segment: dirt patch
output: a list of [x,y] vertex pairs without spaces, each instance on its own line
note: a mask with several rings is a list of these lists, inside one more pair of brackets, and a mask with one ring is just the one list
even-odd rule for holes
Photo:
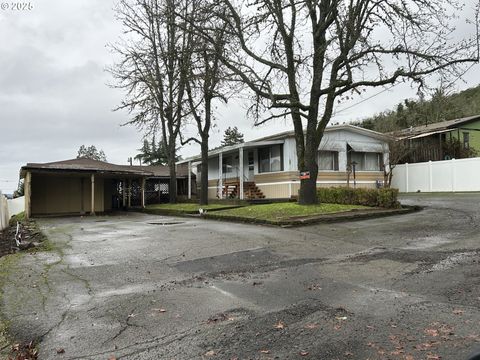
[[44,241],[45,237],[38,227],[37,223],[33,220],[24,220],[20,220],[19,235],[21,239],[22,245],[18,248],[15,239],[17,231],[17,223],[15,220],[11,221],[10,227],[0,232],[0,257],[14,253],[18,251],[33,248]]
[[10,228],[5,229],[4,231],[0,231],[0,257],[10,254],[15,252],[15,247],[16,245],[14,237],[15,235],[15,229],[14,229],[10,227]]

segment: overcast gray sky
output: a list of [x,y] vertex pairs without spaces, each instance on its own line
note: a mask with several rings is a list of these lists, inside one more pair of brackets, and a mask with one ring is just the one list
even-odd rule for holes
[[[94,145],[104,150],[110,162],[125,164],[129,156],[134,156],[141,145],[142,134],[132,127],[120,127],[129,118],[126,113],[111,111],[122,99],[121,92],[107,87],[110,77],[103,69],[114,61],[105,44],[114,42],[121,34],[121,28],[114,18],[113,7],[115,2],[110,0],[33,0],[31,11],[0,10],[0,190],[8,194],[17,188],[19,168],[28,162],[47,162],[74,158],[80,145]],[[219,120],[212,136],[211,145],[218,146],[224,130],[229,126],[238,126],[247,140],[292,128],[288,121],[273,122],[259,128],[253,128],[250,120],[245,117],[245,102],[239,98],[218,107],[216,116]],[[362,118],[392,107],[406,97],[415,97],[415,90],[403,84],[338,114],[334,121],[345,122]],[[458,81],[456,85],[458,90],[477,85],[480,81],[479,66],[475,65],[469,72],[465,81]],[[184,157],[198,153],[198,147],[192,145],[184,147],[181,152]],[[339,110],[363,99],[358,98],[349,103],[341,104]],[[368,97],[383,89],[376,89],[363,96]],[[10,7],[12,2],[0,1]]]

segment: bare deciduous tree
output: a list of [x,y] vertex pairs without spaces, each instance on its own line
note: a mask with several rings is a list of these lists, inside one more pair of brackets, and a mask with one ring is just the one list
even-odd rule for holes
[[183,120],[188,114],[186,103],[186,88],[189,72],[192,43],[192,32],[184,31],[183,20],[184,16],[179,16],[178,11],[189,11],[189,0],[121,0],[116,9],[117,18],[122,23],[124,30],[124,37],[122,42],[111,47],[121,60],[109,69],[116,81],[116,86],[126,91],[125,97],[118,109],[127,109],[134,117],[127,123],[153,133],[160,131],[168,152],[168,164],[170,171],[169,195],[171,204],[176,202],[176,177],[175,164],[177,143]]
[[398,139],[392,136],[387,143],[385,147],[384,152],[388,152],[388,163],[384,164],[384,187],[390,188],[392,183],[393,175],[395,167],[406,159],[407,159],[411,151],[406,141]]
[[[208,1],[192,0],[192,5],[186,14],[188,23],[202,29],[201,34],[192,27],[189,31],[193,31],[194,45],[192,53],[190,71],[186,87],[188,101],[191,114],[195,122],[200,139],[190,138],[182,142],[195,141],[201,146],[201,171],[199,204],[208,205],[208,162],[209,140],[213,117],[212,103],[216,99],[227,102],[228,92],[225,86],[228,80],[228,73],[219,58],[224,55],[227,38],[224,24],[210,14],[211,5]],[[207,41],[202,34],[207,34],[212,41]]]
[[236,39],[221,60],[233,73],[255,93],[255,103],[251,109],[257,125],[276,118],[291,117],[294,127],[299,171],[308,171],[311,178],[301,180],[299,204],[317,203],[316,186],[318,171],[317,159],[318,149],[325,128],[332,117],[337,103],[368,88],[387,85],[404,80],[411,80],[422,84],[426,76],[438,71],[456,74],[462,64],[477,60],[476,39],[456,41],[452,40],[454,30],[450,21],[461,7],[442,0],[255,0],[247,3],[234,0],[216,0],[218,7],[215,15],[227,25],[227,31]]

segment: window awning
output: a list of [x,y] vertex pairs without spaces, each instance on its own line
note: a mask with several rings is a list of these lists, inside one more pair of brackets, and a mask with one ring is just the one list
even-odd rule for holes
[[346,151],[346,147],[345,142],[337,142],[327,141],[324,143],[322,142],[319,147],[319,151]]
[[368,152],[379,153],[383,153],[384,151],[383,145],[379,143],[362,142],[352,141],[348,141],[348,145],[356,152]]

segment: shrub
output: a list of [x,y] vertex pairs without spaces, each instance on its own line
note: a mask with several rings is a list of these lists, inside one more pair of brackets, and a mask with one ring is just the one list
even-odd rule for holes
[[328,188],[320,188],[316,190],[320,201],[327,203],[345,204],[352,205],[360,205],[376,207],[391,208],[398,208],[400,205],[397,199],[398,193],[398,189],[385,188],[377,189],[358,188],[336,187],[332,187]]

